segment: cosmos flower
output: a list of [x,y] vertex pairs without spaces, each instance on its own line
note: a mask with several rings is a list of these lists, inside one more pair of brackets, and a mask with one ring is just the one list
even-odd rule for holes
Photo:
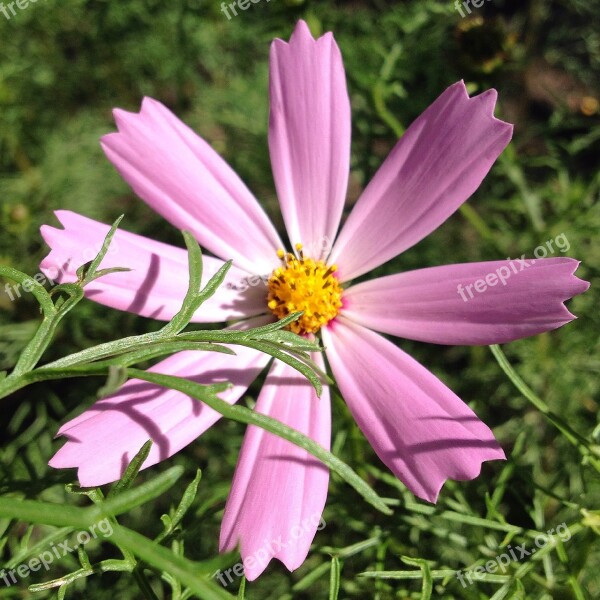
[[[557,328],[575,318],[562,303],[589,286],[573,275],[579,262],[565,257],[535,260],[517,272],[509,261],[448,265],[390,275],[354,284],[350,282],[407,250],[441,225],[475,191],[511,138],[512,126],[493,116],[497,94],[493,89],[470,99],[462,81],[451,86],[410,126],[361,195],[338,234],[349,177],[351,114],[341,54],[330,32],[315,41],[305,23],[300,21],[289,43],[276,39],[271,47],[269,147],[278,197],[291,247],[288,252],[257,200],[214,150],[156,100],[145,98],[139,114],[115,110],[118,131],[102,138],[103,151],[139,197],[175,227],[188,230],[215,257],[205,256],[205,278],[215,273],[225,260],[234,259],[225,283],[194,317],[195,322],[237,321],[240,328],[262,324],[297,310],[305,311],[293,331],[321,338],[329,366],[352,415],[384,464],[417,496],[434,503],[446,479],[469,480],[479,475],[482,462],[505,457],[489,428],[442,382],[380,333],[438,344],[498,344]],[[225,552],[239,545],[248,579],[256,578],[274,556],[293,571],[305,560],[326,501],[329,471],[305,450],[252,425],[246,431],[223,520],[219,547]],[[127,463],[149,437],[155,442],[144,468],[168,458],[197,438],[220,418],[216,412],[180,393],[134,379],[59,429],[68,440],[49,463],[56,468],[77,467],[80,484],[91,487],[119,479]],[[156,319],[170,319],[179,309],[188,284],[186,251],[121,230],[101,267],[126,266],[132,271],[111,274],[88,285],[87,296],[102,304]],[[330,394],[326,387],[320,399],[300,374],[281,362],[273,361],[257,400],[256,409],[298,430],[330,449]],[[177,353],[150,370],[206,383],[229,380],[234,386],[220,396],[233,404],[268,364],[270,358],[249,348],[236,348],[237,356],[190,351]],[[46,273],[65,272],[64,280],[73,280],[84,250],[100,246],[109,227],[69,211],[56,212],[64,230],[43,226],[42,233],[51,250],[41,265]],[[465,300],[456,289],[512,267],[513,277]],[[312,358],[324,368],[321,354]]]

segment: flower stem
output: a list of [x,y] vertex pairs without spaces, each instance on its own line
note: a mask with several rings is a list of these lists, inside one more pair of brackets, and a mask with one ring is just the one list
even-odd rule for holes
[[569,426],[566,422],[553,412],[545,402],[531,390],[514,369],[499,346],[491,344],[490,349],[500,367],[515,386],[521,393],[528,400],[566,437],[568,441],[578,449],[584,458],[584,462],[590,463],[600,473],[600,453],[597,447],[592,446],[589,441]]

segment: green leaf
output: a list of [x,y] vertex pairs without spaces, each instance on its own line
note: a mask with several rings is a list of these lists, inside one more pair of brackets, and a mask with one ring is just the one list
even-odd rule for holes
[[102,247],[96,257],[89,263],[80,267],[77,271],[78,278],[80,286],[83,287],[95,279],[97,270],[99,267],[107,252],[118,227],[125,215],[121,215],[113,224],[110,229],[103,242]]
[[228,272],[232,265],[233,261],[229,260],[223,264],[220,268],[201,291],[196,300],[196,310],[207,300],[214,295],[216,291],[223,283]]
[[119,494],[130,488],[133,483],[150,452],[153,444],[152,440],[148,440],[136,454],[127,467],[124,474],[118,482],[113,485],[107,497],[110,498]]
[[238,600],[244,600],[245,598],[246,579],[243,575],[240,581],[240,585],[238,591],[238,597],[237,595]]
[[423,580],[421,596],[421,600],[430,600],[433,587],[433,580],[431,570],[428,561],[422,559],[418,559],[405,556],[401,556],[401,560],[406,564],[412,566],[416,566],[420,568]]
[[187,326],[198,307],[197,300],[201,283],[203,269],[202,254],[198,243],[193,236],[188,232],[184,231],[182,232],[188,253],[188,265],[189,279],[188,288],[180,310],[160,331],[161,336],[170,336],[178,333]]
[[329,600],[336,600],[338,599],[340,584],[340,575],[341,575],[339,558],[337,556],[333,556],[331,562],[330,579]]
[[302,360],[291,353],[281,350],[279,346],[270,342],[246,340],[247,341],[240,341],[240,345],[247,346],[268,354],[282,361],[298,371],[308,379],[315,389],[317,396],[320,396],[322,392],[322,383],[315,371],[318,367],[307,364],[306,359]]
[[[86,276],[86,285],[93,281],[97,279],[105,276],[112,273],[127,272],[131,271],[131,269],[123,267],[111,267],[113,268],[108,268],[97,271],[93,276]],[[83,282],[81,285],[83,286]]]
[[600,455],[594,447],[593,444],[576,431],[571,428],[563,419],[550,410],[547,404],[533,392],[516,372],[506,357],[499,345],[491,345],[489,347],[498,364],[513,384],[523,395],[532,404],[544,415],[547,420],[551,423],[564,435],[567,440],[579,450],[585,461],[590,463],[600,473]]
[[100,398],[105,397],[115,392],[126,382],[128,377],[126,369],[118,365],[109,365],[107,379],[105,383],[97,392],[97,397]]
[[[126,512],[163,494],[174,485],[183,473],[184,469],[180,466],[174,466],[150,480],[130,489],[122,489],[118,494],[114,494],[102,503],[88,509],[98,515],[98,517],[113,516]],[[146,444],[138,455],[141,459],[141,451],[145,452]]]
[[[423,571],[403,571],[400,570],[396,571],[367,571],[359,574],[360,577],[364,577],[380,579],[401,580],[410,580],[423,579],[424,577]],[[443,579],[449,577],[456,577],[457,571],[450,569],[440,569],[438,570],[430,570],[428,576],[432,579]],[[502,581],[504,581],[510,577],[507,576],[488,576],[491,577],[503,577]],[[497,581],[495,580],[486,578],[482,578],[482,580],[491,581]]]
[[64,284],[59,287],[67,293],[68,297],[62,304],[59,309],[49,313],[44,312],[44,318],[32,339],[23,350],[11,375],[2,382],[2,385],[7,384],[9,380],[28,372],[35,367],[38,362],[51,341],[60,322],[75,306],[83,297],[83,292],[81,288],[73,284]]
[[297,320],[303,315],[303,311],[299,311],[292,313],[281,319],[273,323],[271,323],[248,330],[253,332],[253,337],[259,337],[263,333],[267,333],[275,331],[280,330]]
[[252,336],[258,339],[268,341],[279,344],[283,344],[292,349],[297,351],[314,352],[322,352],[323,348],[319,344],[298,335],[290,331],[282,330],[276,330],[278,331],[266,332],[260,335]]
[[121,513],[126,512],[163,494],[174,485],[183,473],[183,466],[174,466],[151,480],[121,493],[93,506],[82,508],[39,501],[0,497],[0,517],[13,518],[32,523],[43,523],[60,527],[70,527],[85,529],[107,516],[115,516]]
[[166,571],[187,586],[203,600],[231,600],[232,596],[215,583],[205,577],[209,574],[202,563],[196,563],[177,555],[165,548],[137,533],[121,526],[115,526],[110,540],[131,551],[137,557],[162,571]]
[[55,306],[49,293],[41,284],[27,274],[8,266],[0,265],[0,276],[16,282],[22,285],[26,282],[28,287],[31,286],[31,292],[38,302],[39,303],[45,317],[52,317],[56,312]]
[[42,551],[46,550],[52,545],[59,541],[66,539],[68,535],[74,531],[74,527],[64,527],[54,530],[49,534],[44,536],[35,544],[28,548],[24,548],[3,565],[4,568],[9,569],[15,568],[19,565],[25,562],[31,557],[38,556]]
[[181,340],[176,341],[162,342],[150,344],[143,348],[125,353],[115,358],[108,359],[113,363],[122,367],[128,367],[143,361],[153,360],[162,356],[189,350],[194,351],[207,351],[223,353],[224,354],[235,355],[235,351],[225,346],[218,344],[213,344],[206,342],[188,342]]
[[194,480],[188,485],[178,506],[173,516],[164,515],[162,516],[167,518],[163,520],[165,527],[164,531],[154,540],[160,543],[173,532],[191,506],[196,496],[198,487],[201,479],[201,470],[198,469]]
[[0,497],[0,516],[19,520],[32,523],[42,523],[62,527],[70,527],[84,529],[90,524],[95,520],[90,519],[88,511],[96,507],[91,507],[87,509],[80,509],[70,506],[30,500]]

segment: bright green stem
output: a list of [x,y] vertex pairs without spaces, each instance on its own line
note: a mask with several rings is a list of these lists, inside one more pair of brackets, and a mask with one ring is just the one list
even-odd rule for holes
[[19,359],[10,377],[17,377],[30,371],[35,367],[52,340],[57,328],[61,321],[83,298],[83,292],[82,288],[71,284],[61,286],[62,290],[70,295],[68,298],[55,313],[50,316],[45,316],[34,336],[20,355]]
[[250,425],[256,425],[306,450],[343,478],[350,485],[369,503],[384,514],[391,515],[392,511],[370,486],[363,481],[350,467],[310,438],[298,431],[285,425],[277,420],[242,406],[233,406],[207,390],[208,387],[183,378],[130,368],[127,370],[130,376],[165,387],[179,391],[204,403],[223,416]]
[[99,253],[86,269],[86,265],[81,266],[77,271],[80,280],[75,284],[68,283],[57,286],[51,291],[54,293],[59,292],[68,294],[68,298],[63,302],[54,303],[51,296],[39,282],[18,270],[8,267],[0,267],[0,275],[16,281],[25,287],[29,288],[41,307],[44,317],[34,336],[23,351],[13,371],[9,377],[18,377],[32,370],[37,364],[50,343],[60,322],[84,296],[83,287],[88,283],[101,275],[116,270],[110,268],[99,273],[98,268],[104,257],[115,233],[118,225],[123,217],[121,216],[112,226],[104,241],[103,246]]
[[[127,372],[129,376],[182,392],[201,401],[226,418],[251,425],[255,425],[277,435],[306,450],[320,460],[351,486],[369,503],[384,514],[392,514],[391,510],[369,485],[364,481],[345,463],[308,437],[276,420],[241,406],[232,406],[214,394],[221,391],[218,387],[225,384],[216,384],[206,386],[181,378],[129,368]],[[34,382],[68,377],[105,375],[110,367],[105,362],[90,365],[73,367],[66,369],[37,369],[11,382],[4,380],[0,385],[2,392],[7,383],[23,387]],[[122,500],[128,498],[125,492],[113,499],[106,500],[104,506],[110,506],[112,514],[118,514]],[[2,513],[2,498],[0,498],[0,517]],[[138,496],[143,488],[139,486],[137,490]]]
[[377,81],[373,87],[372,92],[372,97],[376,112],[381,119],[386,123],[398,138],[402,137],[405,131],[403,126],[396,118],[387,107],[385,96],[385,83],[382,81]]
[[532,391],[516,372],[511,365],[502,350],[498,345],[492,345],[490,348],[496,360],[501,368],[518,390],[567,438],[567,440],[577,448],[589,463],[593,465],[596,470],[600,472],[600,457],[597,450],[590,445],[590,442],[573,429],[557,415],[551,411],[547,404]]
[[5,266],[0,266],[0,276],[14,281],[23,286],[24,285],[31,288],[31,292],[39,303],[45,316],[50,317],[56,313],[55,307],[49,294],[41,284],[28,275],[11,267]]
[[[118,513],[127,511],[159,496],[175,483],[183,471],[180,467],[174,467],[159,477],[161,485],[143,486],[124,492],[121,496],[127,495],[125,501],[107,500],[101,504],[83,508],[30,500],[17,500],[13,498],[0,498],[0,516],[35,523],[42,523],[84,530],[99,520]],[[126,550],[128,554],[148,564],[159,571],[166,571],[175,576],[192,590],[198,598],[205,600],[232,600],[232,596],[207,577],[210,572],[210,563],[193,562],[180,556],[137,533],[120,525],[112,524],[112,532],[104,537],[105,541]],[[116,569],[116,561],[103,561],[106,567],[101,571],[114,570],[131,570],[131,563],[118,561],[121,566]],[[87,575],[78,571],[76,578]]]

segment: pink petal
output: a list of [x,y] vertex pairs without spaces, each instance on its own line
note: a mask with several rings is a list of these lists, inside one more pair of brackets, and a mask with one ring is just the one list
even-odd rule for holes
[[[55,468],[78,468],[78,478],[82,486],[99,486],[116,480],[121,477],[127,465],[148,439],[155,441],[143,469],[168,458],[192,442],[219,419],[220,415],[202,403],[181,393],[139,380],[134,379],[129,381],[116,393],[97,402],[87,411],[64,425],[57,434],[67,436],[67,442],[48,463]],[[150,371],[184,377],[200,383],[231,382],[234,388],[220,394],[221,398],[232,404],[237,401],[269,361],[269,356],[251,349],[235,346],[236,356],[207,352],[186,351],[175,354],[151,368]]]
[[442,224],[476,190],[496,159],[511,139],[512,126],[497,119],[493,115],[497,94],[493,89],[473,98],[469,97],[462,80],[448,88],[406,131],[367,187],[348,218],[333,249],[329,262],[338,264],[341,281],[347,281],[369,271],[414,245]]
[[[440,344],[486,345],[504,343],[560,327],[575,318],[562,303],[568,299],[587,290],[590,284],[572,275],[580,263],[572,258],[556,258],[485,262],[449,265],[406,272],[367,281],[351,287],[344,292],[344,316],[366,327],[401,337]],[[480,280],[485,280],[477,284],[482,293],[477,292],[473,284]],[[493,285],[485,284],[486,277]]]
[[317,259],[327,257],[338,228],[346,193],[349,171],[351,124],[350,106],[341,54],[331,32],[314,41],[305,21],[299,21],[289,43],[279,40],[272,42],[270,58],[270,112],[269,145],[276,186],[286,227],[292,244],[303,242],[305,254]]
[[203,246],[224,260],[234,259],[236,265],[258,274],[271,271],[278,263],[276,251],[282,244],[272,224],[254,197],[235,173],[214,150],[159,102],[150,98],[144,98],[140,113],[130,113],[116,108],[114,115],[120,132],[102,137],[102,146],[107,156],[135,192],[157,212],[178,228],[191,231]]
[[[101,277],[85,287],[86,296],[95,301],[107,306],[162,320],[169,320],[180,310],[189,282],[187,251],[118,229],[100,268],[127,267],[132,271],[114,273]],[[77,281],[76,271],[78,267],[94,258],[101,248],[109,226],[69,211],[61,211],[55,213],[65,229],[58,229],[45,225],[41,229],[42,236],[51,249],[40,265],[43,272],[48,278],[62,282]],[[263,283],[257,279],[257,286],[245,283],[249,276],[247,272],[232,266],[223,284],[212,297],[203,304],[192,320],[196,322],[220,322],[264,313],[266,309],[266,289]],[[203,255],[203,285],[223,264],[222,260]]]
[[[326,499],[329,475],[328,469],[308,452],[258,427],[250,426],[246,433],[225,510],[220,537],[220,551],[231,551],[240,543],[246,578],[253,580],[260,575],[272,558],[280,559],[290,571],[298,568],[305,559],[321,518]],[[309,436],[328,450],[330,446],[330,405],[328,388],[324,388],[321,398],[317,398],[312,388],[305,378],[283,363],[276,361],[271,369],[257,401],[256,410],[277,419]],[[312,356],[322,366],[322,357]]]
[[469,407],[429,371],[393,344],[374,332],[339,317],[322,330],[327,357],[339,387],[356,421],[380,458],[415,495],[434,503],[446,479],[469,480],[479,476],[482,461],[504,459],[504,454],[489,428],[481,422]]

